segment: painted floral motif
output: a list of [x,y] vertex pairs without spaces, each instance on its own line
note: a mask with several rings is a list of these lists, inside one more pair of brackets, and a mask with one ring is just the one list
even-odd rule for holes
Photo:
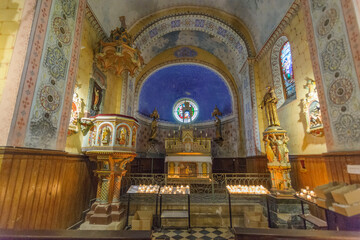
[[76,1],[72,0],[61,0],[62,6],[64,12],[67,17],[74,17],[75,15],[76,5]]
[[334,39],[334,40],[329,41],[324,52],[322,53],[322,57],[323,63],[325,68],[331,70],[329,71],[334,71],[339,69],[340,66],[342,61],[346,56],[345,51],[344,44],[342,39],[338,41]]
[[337,80],[330,86],[329,91],[330,100],[334,103],[337,104],[343,104],[347,102],[351,96],[353,91],[353,87],[351,81],[345,78],[342,78]]
[[312,3],[312,7],[315,9],[320,9],[324,7],[327,0],[313,0]]
[[[41,118],[40,120],[36,121],[32,121],[30,124],[30,130],[31,134],[39,141],[36,142],[34,147],[39,147],[38,143],[40,142],[42,147],[49,147],[49,145],[52,141],[50,140],[55,137],[57,130],[57,128],[53,126],[53,125],[50,120],[45,118]],[[27,146],[32,146],[33,143],[34,145],[34,140],[27,144],[29,145]]]
[[42,88],[40,92],[40,99],[41,105],[46,111],[50,111],[52,112],[57,110],[60,104],[60,96],[56,89],[54,87],[50,86],[46,86]]
[[66,21],[63,19],[59,17],[56,17],[53,21],[53,29],[56,36],[59,41],[64,44],[69,44],[71,39],[69,27]]
[[53,48],[53,49],[49,47],[46,54],[45,61],[45,65],[49,70],[50,74],[56,79],[58,80],[65,77],[68,61],[64,55],[61,49],[58,47]]
[[318,34],[321,36],[327,35],[333,28],[338,18],[338,15],[336,9],[332,8],[326,11],[326,12],[321,18],[318,24]]
[[345,115],[342,115],[337,123],[335,123],[335,128],[336,128],[339,141],[344,142],[359,142],[360,138],[360,119],[354,119],[352,115],[347,114],[343,114]]

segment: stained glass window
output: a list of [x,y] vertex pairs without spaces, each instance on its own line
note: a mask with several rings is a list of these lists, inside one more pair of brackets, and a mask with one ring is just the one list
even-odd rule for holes
[[[187,123],[192,122],[197,118],[198,114],[199,111],[198,106],[194,100],[188,98],[184,98],[177,101],[173,108],[173,114],[176,120],[182,123]],[[186,107],[187,103],[189,103],[189,107],[187,110]],[[190,118],[191,114],[192,116],[190,120]],[[190,115],[190,111],[192,112]]]
[[293,71],[293,66],[291,52],[290,43],[286,42],[281,49],[280,56],[281,73],[282,73],[283,84],[286,97],[286,99],[296,95],[295,85],[295,81]]

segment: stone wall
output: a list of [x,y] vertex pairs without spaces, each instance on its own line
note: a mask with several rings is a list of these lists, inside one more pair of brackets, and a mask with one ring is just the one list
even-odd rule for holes
[[3,92],[7,74],[8,73],[10,61],[13,53],[15,42],[16,37],[18,32],[21,20],[21,17],[25,0],[2,0],[0,3],[0,100],[2,97],[2,92]]

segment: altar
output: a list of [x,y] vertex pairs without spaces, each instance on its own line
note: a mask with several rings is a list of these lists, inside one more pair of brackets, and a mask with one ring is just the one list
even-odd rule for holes
[[182,129],[178,137],[166,138],[165,141],[165,146],[166,154],[165,161],[167,172],[169,178],[209,178],[209,174],[211,173],[212,169],[211,142],[211,138],[203,137],[194,137],[194,129],[190,127],[185,128],[187,129]]

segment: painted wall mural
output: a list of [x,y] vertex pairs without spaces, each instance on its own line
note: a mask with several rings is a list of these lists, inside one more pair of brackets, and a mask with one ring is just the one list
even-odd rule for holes
[[[67,129],[69,122],[75,76],[76,71],[74,67],[77,63],[77,59],[79,52],[79,45],[77,45],[79,40],[82,17],[85,6],[85,2],[72,0],[66,1],[55,0],[53,1],[43,1],[41,7],[43,13],[42,17],[48,20],[46,29],[42,26],[37,28],[39,38],[43,37],[43,48],[38,66],[35,60],[40,56],[30,55],[30,61],[33,65],[32,72],[30,72],[30,77],[25,86],[32,87],[32,91],[25,89],[21,97],[29,101],[30,92],[34,92],[32,103],[23,105],[24,110],[19,110],[22,115],[22,122],[26,119],[26,113],[29,117],[28,124],[23,122],[22,127],[27,126],[24,142],[25,146],[30,147],[55,149],[64,145],[67,134]],[[21,144],[21,136],[24,137],[24,134],[20,133],[15,140],[15,145]],[[16,125],[15,131],[22,131],[20,125]],[[64,106],[69,108],[65,110],[66,113],[62,114]],[[70,93],[66,92],[71,84]],[[41,43],[37,41],[34,46]]]
[[[329,118],[323,114],[324,126],[325,133],[329,150],[333,151],[346,150],[360,150],[360,103],[359,84],[356,73],[352,56],[344,18],[340,1],[332,0],[325,1],[317,0],[311,0],[309,6],[319,62],[322,81],[316,82],[321,84],[324,91],[326,101],[326,112]],[[332,131],[330,134],[326,124],[330,124]],[[331,142],[327,139],[331,137]]]

